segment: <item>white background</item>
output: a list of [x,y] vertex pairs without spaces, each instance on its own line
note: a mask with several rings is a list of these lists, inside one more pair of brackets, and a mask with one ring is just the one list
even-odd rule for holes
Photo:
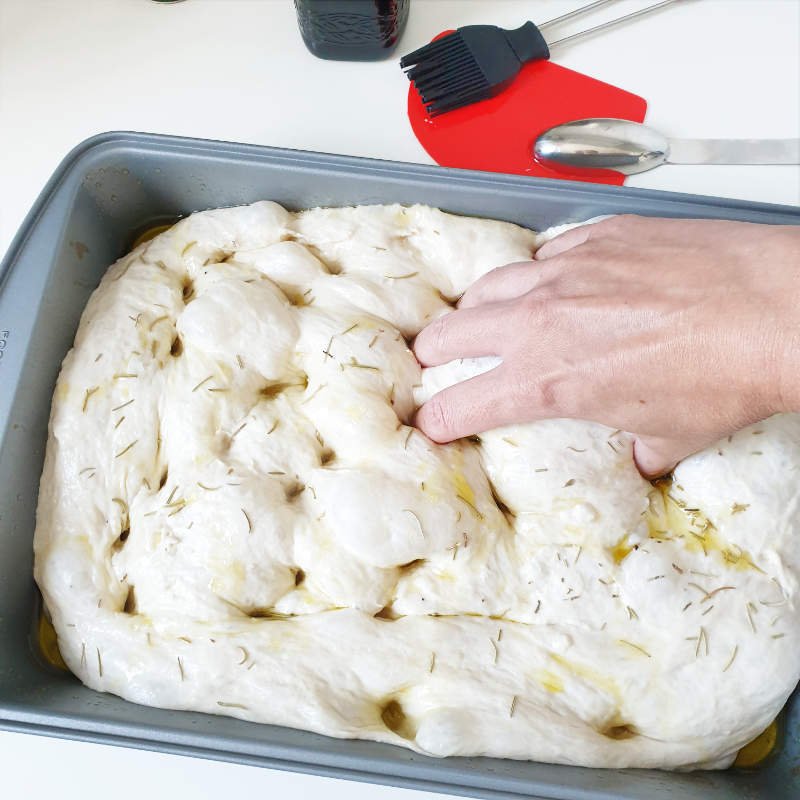
[[[143,0],[0,0],[0,253],[4,252],[27,210],[61,158],[84,137],[103,131],[124,129],[185,135],[430,163],[405,119],[406,81],[394,60],[365,64],[319,61],[302,46],[290,0],[190,0],[170,6]],[[667,135],[686,137],[787,137],[800,135],[800,2],[796,0],[682,0],[675,7],[611,32],[554,52],[554,60],[644,96],[650,102],[647,121]],[[74,800],[165,798],[269,797],[422,800],[436,795],[94,745],[0,733],[0,795],[10,798]],[[630,178],[627,184],[800,205],[800,169],[794,167],[673,166]],[[411,19],[398,53],[415,48],[445,28],[483,22],[515,27],[527,18],[543,22],[588,0],[412,0]],[[621,0],[591,17],[598,22],[655,0]],[[584,21],[576,21],[558,32],[580,29]]]

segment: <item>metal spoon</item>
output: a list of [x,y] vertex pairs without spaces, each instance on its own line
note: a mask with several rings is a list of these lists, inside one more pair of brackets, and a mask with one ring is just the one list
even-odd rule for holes
[[800,164],[800,139],[669,139],[646,125],[626,120],[598,118],[579,120],[553,127],[539,136],[533,147],[536,160],[543,164],[556,167],[610,169],[627,175],[646,171],[663,164]]

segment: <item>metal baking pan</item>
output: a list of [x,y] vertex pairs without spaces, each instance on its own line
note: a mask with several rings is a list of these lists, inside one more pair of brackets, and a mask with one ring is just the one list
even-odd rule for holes
[[131,246],[134,236],[149,225],[201,209],[273,199],[291,208],[393,202],[430,204],[452,212],[503,219],[537,228],[614,213],[721,218],[767,223],[800,224],[800,209],[651,191],[551,181],[252,146],[132,133],[107,133],[85,141],[66,157],[40,195],[0,266],[0,728],[163,751],[482,798],[646,799],[800,798],[800,693],[795,692],[783,716],[781,740],[775,752],[757,770],[681,773],[638,770],[598,770],[507,760],[424,757],[390,745],[334,739],[291,729],[249,723],[230,718],[149,708],[86,689],[70,674],[51,669],[42,658],[31,625],[37,594],[32,578],[32,540],[38,484],[44,452],[51,395],[62,358],[71,345],[82,309],[105,269]]

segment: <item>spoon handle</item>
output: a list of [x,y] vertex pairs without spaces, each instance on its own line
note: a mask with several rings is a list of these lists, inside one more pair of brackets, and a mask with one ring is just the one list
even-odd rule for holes
[[676,164],[739,164],[758,165],[781,164],[800,164],[800,139],[670,139],[667,163]]
[[577,120],[553,127],[540,135],[533,146],[536,161],[554,167],[609,169],[629,175],[649,170],[664,163],[679,164],[800,164],[800,139],[668,139],[648,126],[628,120],[599,118]]

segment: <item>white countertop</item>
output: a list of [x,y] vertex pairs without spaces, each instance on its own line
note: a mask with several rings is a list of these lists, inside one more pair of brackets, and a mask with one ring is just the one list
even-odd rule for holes
[[[404,112],[407,83],[394,60],[364,64],[318,61],[302,46],[290,0],[193,0],[165,6],[145,0],[0,0],[0,253],[4,252],[31,204],[62,157],[79,141],[101,131],[125,129],[203,137],[426,163],[431,163],[411,131]],[[800,2],[796,0],[684,0],[674,8],[557,52],[556,61],[645,96],[649,103],[647,121],[667,135],[682,137],[800,137]],[[218,798],[235,786],[237,796],[409,800],[440,797],[434,794],[332,780],[160,754],[0,732],[0,772],[4,797],[97,800],[181,797]],[[630,178],[629,185],[800,205],[800,167],[673,166]],[[580,5],[587,0],[412,0],[410,23],[397,54],[416,47],[441,30],[481,21],[513,28],[529,17],[541,22]],[[591,18],[598,21],[650,4],[648,0],[621,0]],[[578,30],[584,23],[578,20],[563,29]]]

